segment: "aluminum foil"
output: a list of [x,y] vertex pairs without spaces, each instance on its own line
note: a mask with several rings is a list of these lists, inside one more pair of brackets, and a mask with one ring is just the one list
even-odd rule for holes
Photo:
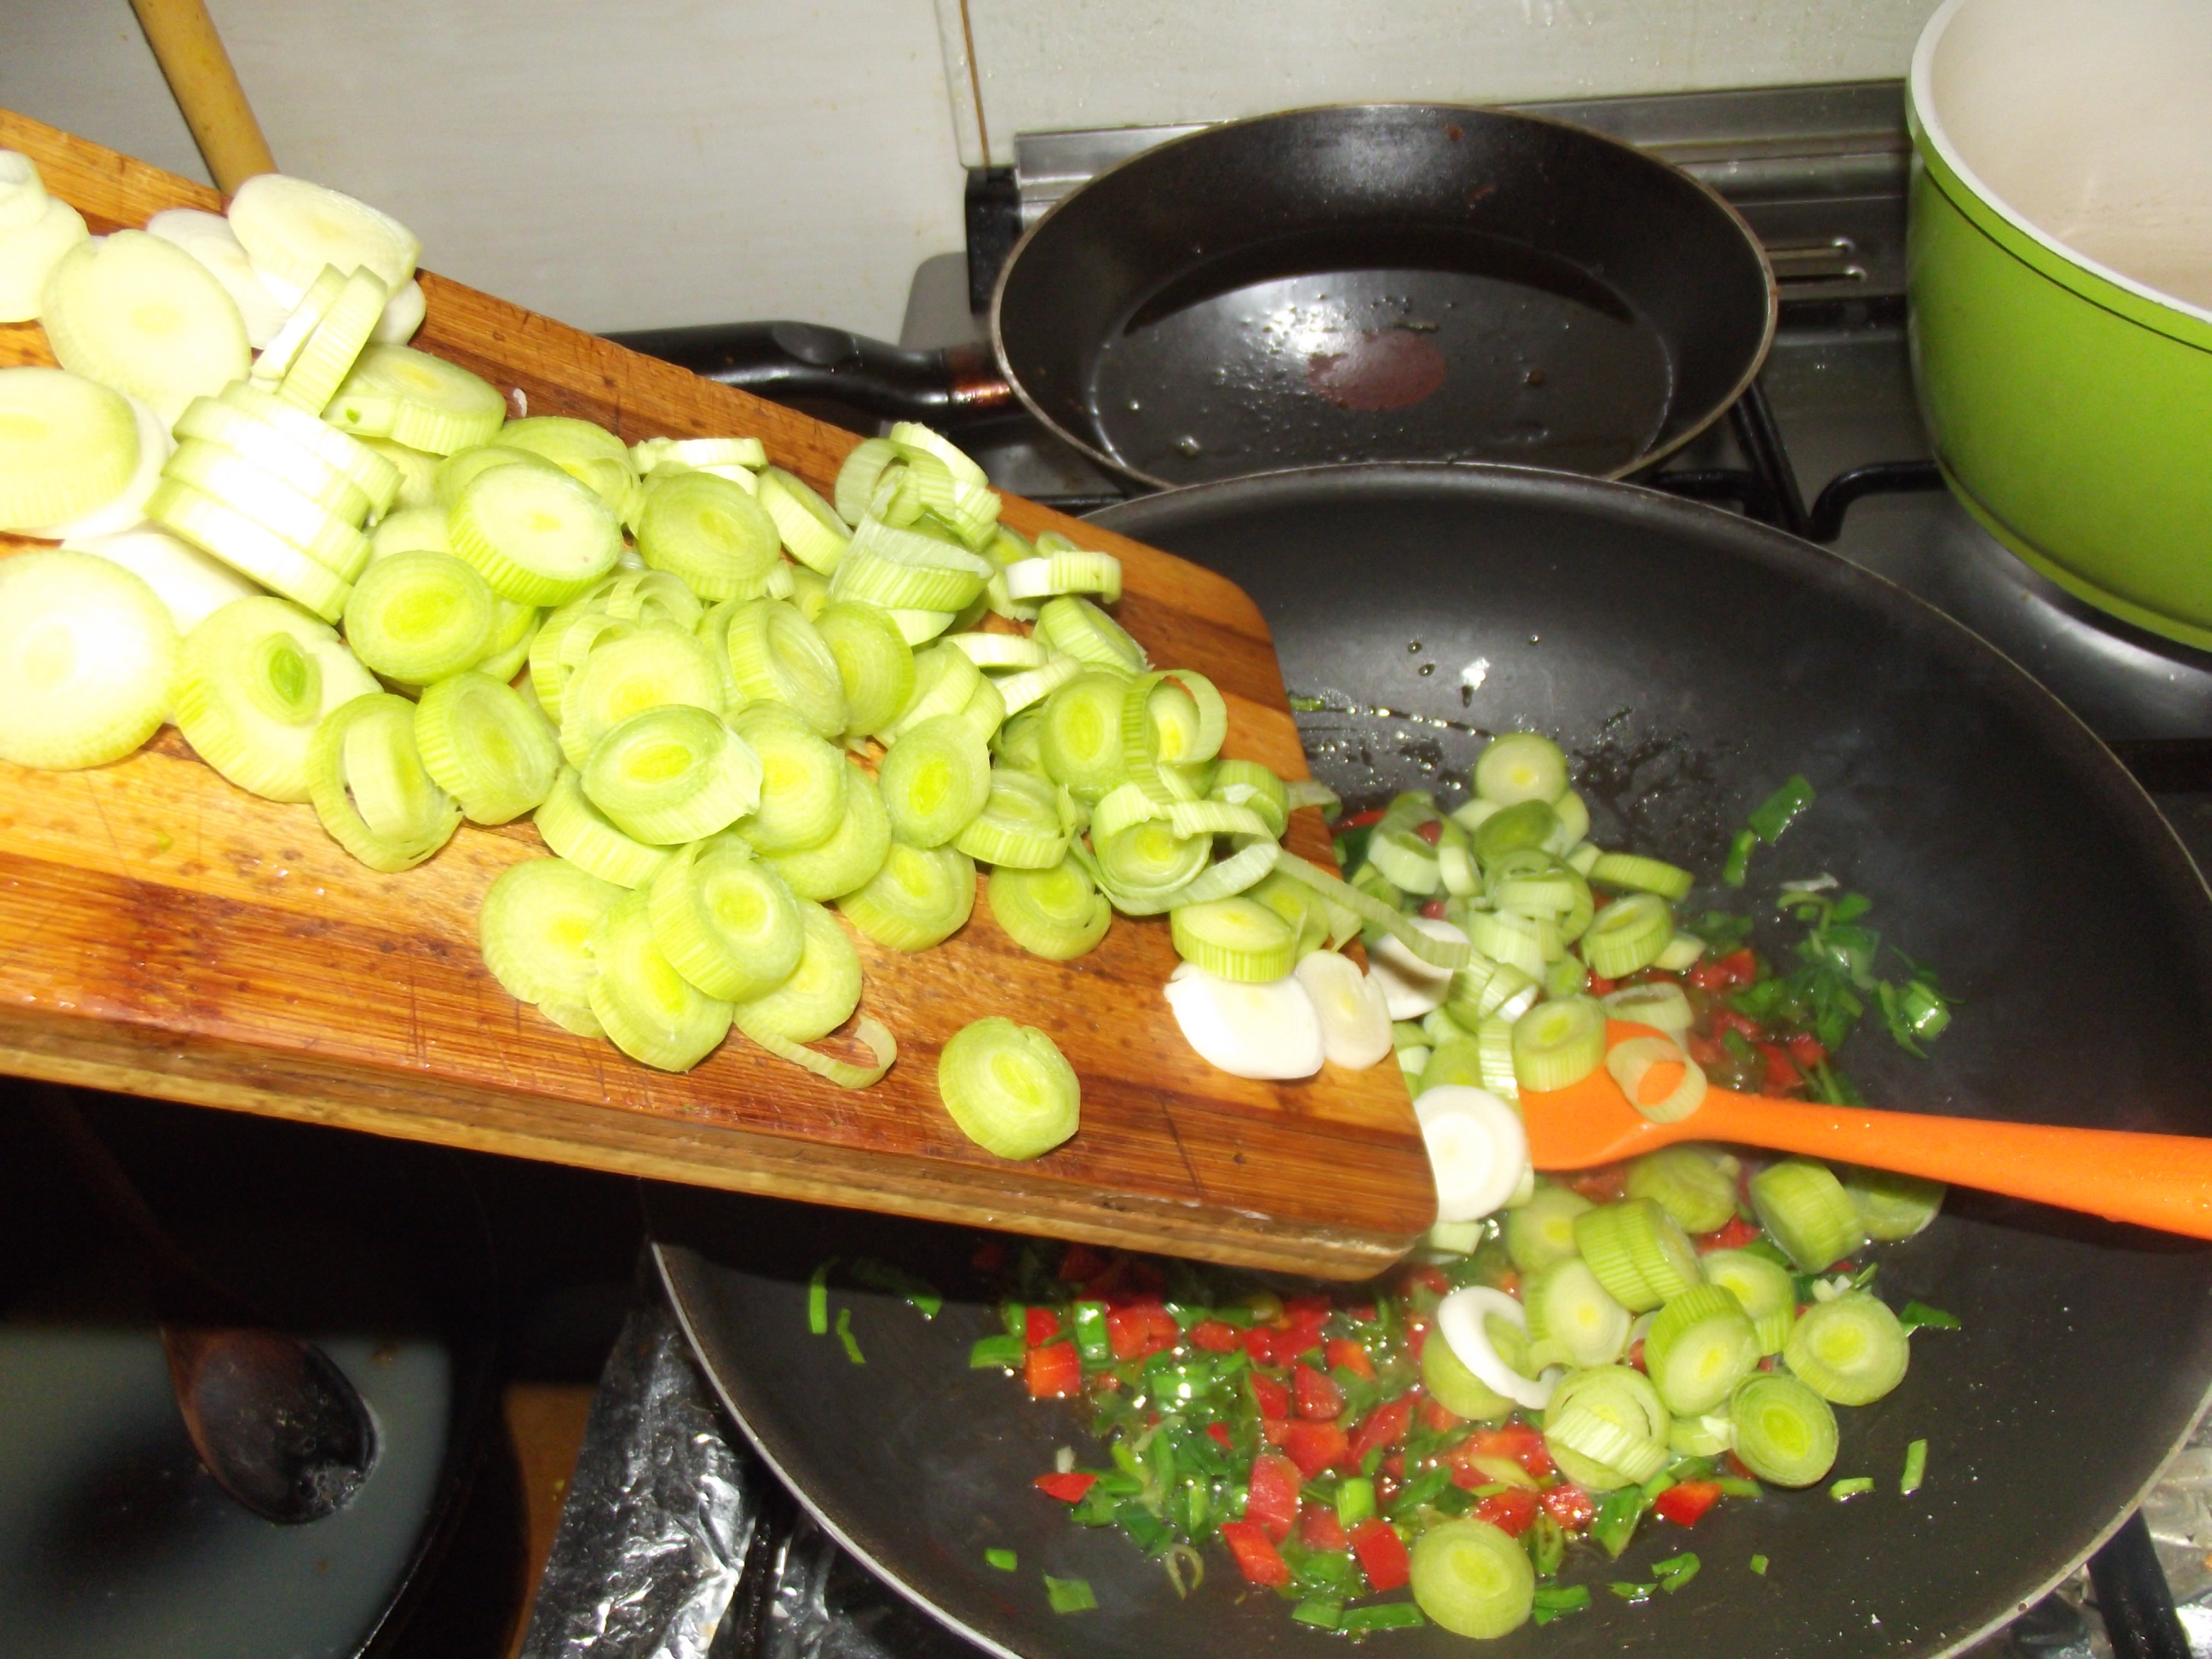
[[761,1560],[767,1588],[755,1650],[744,1659],[984,1659],[982,1650],[957,1636],[878,1580],[803,1512],[786,1532],[769,1541],[772,1553]]
[[749,1453],[733,1441],[672,1316],[657,1300],[632,1310],[593,1398],[579,1462],[521,1650],[522,1659],[705,1659],[730,1608],[761,1514],[764,1476]]

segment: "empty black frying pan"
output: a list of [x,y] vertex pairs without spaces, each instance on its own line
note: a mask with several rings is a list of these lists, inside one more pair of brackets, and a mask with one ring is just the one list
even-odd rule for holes
[[975,348],[913,353],[811,325],[780,323],[661,330],[617,336],[625,344],[766,396],[821,396],[885,415],[949,424],[1023,405],[1099,465],[1153,489],[1347,459],[1497,460],[1617,477],[1668,455],[1723,413],[1753,380],[1771,338],[1775,291],[1760,245],[1722,198],[1680,171],[1618,141],[1553,120],[1498,111],[1413,104],[1320,107],[1226,124],[1158,146],[1103,173],[1060,203],[1018,243],[1001,275],[991,317],[996,366]]
[[[1778,881],[1828,873],[1870,896],[1887,940],[1938,970],[1960,1012],[1925,1061],[1863,1034],[1843,1054],[1869,1097],[1902,1109],[2190,1133],[2212,1133],[2212,903],[2179,844],[2135,782],[2063,707],[1978,639],[1886,582],[1793,539],[1712,510],[1619,484],[1504,468],[1359,467],[1256,478],[1159,495],[1112,509],[1102,521],[1229,574],[1268,614],[1289,685],[1327,705],[1300,718],[1317,772],[1350,794],[1463,781],[1483,727],[1537,726],[1567,745],[1600,838],[1715,871],[1730,829],[1782,778],[1802,771],[1820,799],[1727,904],[1770,908]],[[1876,1491],[1846,1505],[1819,1488],[1722,1508],[1690,1533],[1654,1525],[1619,1565],[1583,1556],[1568,1578],[1598,1587],[1594,1610],[1485,1648],[1502,1659],[1595,1659],[1631,1648],[1654,1659],[1773,1654],[1796,1659],[1934,1659],[2015,1617],[2115,1528],[2189,1429],[2212,1381],[2212,1249],[1956,1189],[1935,1226],[1881,1255],[1883,1294],[1952,1311],[1964,1329],[1917,1334],[1905,1383],[1875,1406],[1844,1412],[1838,1475],[1872,1476]],[[664,1276],[716,1383],[760,1448],[828,1525],[893,1583],[992,1649],[1031,1659],[1158,1659],[1200,1653],[1320,1659],[1344,1650],[1243,1587],[1222,1554],[1187,1602],[1124,1540],[1077,1528],[1027,1484],[1067,1443],[1098,1461],[1069,1412],[1030,1405],[1016,1382],[964,1368],[967,1344],[997,1326],[969,1258],[976,1236],[943,1227],[669,1189],[654,1200]],[[806,1330],[806,1274],[823,1259],[866,1254],[937,1277],[951,1299],[929,1324],[893,1295],[836,1284],[867,1364]],[[1705,1569],[1679,1595],[1632,1607],[1602,1589],[1686,1547]],[[1433,1627],[1375,1638],[1398,1659],[1468,1659],[1474,1649]],[[1062,1618],[1046,1607],[1038,1571],[1091,1579],[1099,1611]],[[1929,1441],[1928,1484],[1909,1500],[1896,1492],[1907,1443]],[[1018,1575],[985,1565],[990,1547],[1018,1550]]]

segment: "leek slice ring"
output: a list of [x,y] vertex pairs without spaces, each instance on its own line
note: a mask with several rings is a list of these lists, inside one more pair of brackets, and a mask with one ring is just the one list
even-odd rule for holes
[[[1702,1105],[1709,1085],[1703,1068],[1671,1039],[1662,1036],[1632,1037],[1613,1046],[1604,1055],[1604,1066],[1632,1104],[1648,1121],[1673,1124],[1688,1118]],[[1669,1065],[1680,1067],[1680,1077],[1671,1090],[1657,1101],[1649,1098],[1644,1086],[1654,1073]]]

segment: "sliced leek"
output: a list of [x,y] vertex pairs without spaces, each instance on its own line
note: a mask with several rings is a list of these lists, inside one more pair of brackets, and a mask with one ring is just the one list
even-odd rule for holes
[[1791,1372],[1816,1393],[1836,1405],[1867,1405],[1887,1395],[1902,1381],[1909,1364],[1910,1344],[1898,1316],[1881,1300],[1863,1291],[1848,1291],[1832,1299],[1815,1302],[1797,1318],[1782,1352]]
[[625,834],[647,845],[670,846],[714,835],[759,805],[762,765],[750,747],[715,715],[688,706],[669,705],[644,711],[611,728],[597,744],[581,775],[585,794]]
[[796,900],[782,879],[737,844],[721,840],[693,843],[671,856],[654,873],[646,892],[655,943],[678,971],[710,996],[733,1002],[751,1000],[781,985],[799,965],[805,938]]
[[695,470],[678,472],[663,470],[652,474],[644,485],[643,506],[637,522],[637,545],[648,567],[674,573],[703,599],[716,600],[758,599],[777,560],[778,532],[774,520],[751,495],[730,480]]
[[510,465],[479,472],[452,503],[449,529],[455,554],[477,568],[495,591],[520,602],[541,605],[560,605],[576,596],[613,568],[622,544],[619,526],[596,495],[556,468]]
[[974,726],[957,714],[934,716],[902,734],[884,758],[878,775],[896,836],[912,846],[926,848],[940,846],[956,837],[982,810],[991,790],[991,770],[985,740]]
[[921,849],[894,836],[878,872],[862,887],[837,899],[837,908],[864,935],[889,948],[911,952],[931,948],[957,932],[969,921],[978,889],[974,860],[953,847]]
[[848,764],[843,781],[843,809],[831,836],[817,845],[790,852],[766,854],[764,861],[781,875],[797,896],[823,902],[858,890],[874,878],[888,857],[891,836],[890,823],[877,780],[863,769]]
[[1317,949],[1304,956],[1296,965],[1295,976],[1315,1006],[1322,1032],[1325,1055],[1330,1063],[1361,1070],[1379,1063],[1391,1053],[1391,1023],[1381,986],[1347,958],[1332,951]]
[[239,308],[222,285],[206,268],[172,243],[142,231],[125,229],[72,248],[56,265],[47,281],[40,315],[60,367],[137,398],[173,422],[195,398],[215,393],[246,374],[252,360]]
[[854,771],[839,750],[820,738],[793,710],[775,702],[751,703],[732,717],[731,727],[757,757],[760,779],[757,805],[742,827],[746,839],[763,854],[787,854],[825,844],[846,814],[847,781]]
[[634,840],[619,829],[585,794],[580,773],[573,768],[563,768],[532,819],[540,836],[552,851],[597,877],[623,888],[635,888],[647,883],[671,855],[667,850]]
[[1594,1000],[1578,995],[1565,999],[1541,1002],[1520,1017],[1513,1027],[1513,1057],[1516,1078],[1522,1088],[1539,1091],[1565,1088],[1596,1071],[1606,1060],[1604,1010]]
[[346,702],[322,720],[308,749],[307,765],[310,798],[325,830],[350,854],[370,868],[389,873],[413,867],[432,855],[450,839],[463,817],[458,803],[429,776],[421,762],[415,738],[415,706],[401,696],[374,692]]
[[1703,1102],[1708,1088],[1704,1069],[1669,1037],[1632,1037],[1612,1046],[1604,1054],[1604,1066],[1632,1105],[1650,1122],[1677,1123],[1692,1115]]
[[851,1017],[858,1006],[863,974],[855,948],[829,910],[810,901],[793,900],[799,914],[803,941],[798,965],[781,983],[759,996],[737,1005],[736,1021],[749,1037],[763,1034],[802,1045],[830,1034]]
[[439,786],[457,800],[465,818],[481,824],[506,823],[538,807],[548,795],[562,766],[560,747],[539,710],[511,686],[483,672],[465,672],[440,680],[426,689],[416,709],[416,744],[425,770]]
[[[520,1002],[589,1014],[589,985],[599,971],[590,945],[603,916],[624,896],[623,890],[556,857],[528,860],[503,872],[487,892],[478,914],[478,937],[485,964],[503,988]],[[596,1016],[590,1016],[592,1030],[581,1035],[599,1035]]]
[[834,659],[844,696],[848,732],[857,734],[881,731],[900,714],[913,696],[915,678],[915,654],[884,609],[854,602],[831,602],[814,619],[815,629]]
[[124,489],[139,465],[141,448],[136,419],[127,398],[113,390],[61,369],[25,366],[0,372],[0,530],[21,531],[66,522],[104,504]]
[[848,714],[839,660],[816,626],[791,605],[775,599],[759,599],[737,605],[730,614],[726,638],[731,681],[745,701],[768,701],[785,705],[819,737],[834,739],[848,729]]
[[1867,1235],[1856,1206],[1828,1166],[1806,1158],[1787,1158],[1762,1169],[1748,1183],[1749,1197],[1764,1228],[1803,1273],[1821,1273],[1863,1247]]
[[1630,1161],[1625,1179],[1628,1196],[1648,1198],[1657,1203],[1686,1232],[1693,1236],[1717,1231],[1735,1217],[1737,1200],[1735,1176],[1739,1166],[1732,1156],[1723,1160],[1697,1146],[1680,1146],[1663,1148]]
[[1046,1033],[1003,1018],[985,1018],[965,1026],[947,1042],[939,1055],[937,1080],[939,1096],[963,1134],[998,1158],[1019,1160],[1041,1157],[1071,1137],[1080,1125],[1080,1086],[1074,1071]]
[[708,995],[679,973],[656,944],[647,894],[632,891],[608,908],[591,945],[598,970],[589,985],[589,1004],[610,1041],[635,1060],[662,1070],[684,1073],[696,1066],[723,1042],[732,1021],[732,1004]]
[[0,759],[31,767],[65,769],[104,764],[134,751],[161,725],[172,705],[180,653],[177,628],[168,609],[146,582],[129,570],[90,554],[35,549],[0,561]]
[[236,786],[271,799],[301,803],[311,799],[309,751],[318,727],[331,711],[379,688],[334,630],[282,599],[254,595],[213,611],[185,640],[179,664],[173,716],[186,740],[203,759]]
[[495,441],[507,409],[504,395],[483,379],[442,359],[400,345],[371,344],[362,350],[322,412],[329,423],[357,437],[386,439],[412,450],[442,456]]
[[475,569],[445,553],[418,551],[395,554],[367,568],[349,596],[343,617],[348,641],[361,660],[374,672],[404,685],[426,685],[459,673],[481,661],[491,645],[497,613],[493,591]]

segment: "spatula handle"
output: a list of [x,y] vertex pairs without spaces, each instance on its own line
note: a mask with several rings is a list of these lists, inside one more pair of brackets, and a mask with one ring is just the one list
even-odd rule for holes
[[1935,1179],[2200,1238],[2212,1239],[2212,1139],[1932,1116],[1788,1102],[1715,1090],[1698,1115],[1701,1135]]

